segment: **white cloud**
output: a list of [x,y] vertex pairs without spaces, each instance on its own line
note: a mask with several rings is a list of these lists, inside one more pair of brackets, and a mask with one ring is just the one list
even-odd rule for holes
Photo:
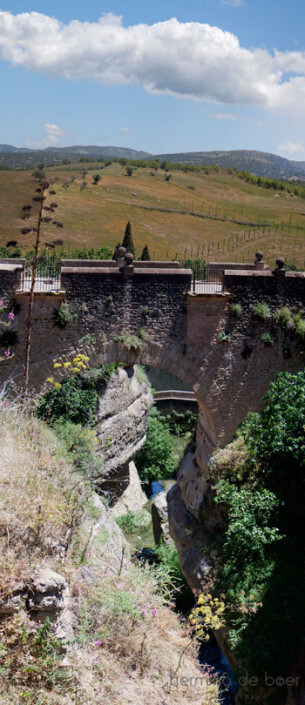
[[29,140],[25,140],[25,146],[29,148],[38,148],[44,149],[42,148],[53,146],[57,146],[60,142],[60,138],[64,135],[64,131],[58,126],[52,123],[45,123],[44,126],[46,133],[39,141],[33,142]]
[[285,155],[285,156],[292,157],[300,156],[305,154],[305,149],[303,145],[299,143],[294,143],[288,140],[286,144],[280,145],[279,144],[277,149]]
[[128,134],[130,132],[130,128],[128,127],[120,127],[120,131],[124,134]]
[[232,113],[229,113],[219,112],[217,113],[210,113],[209,116],[211,118],[219,120],[230,120],[235,121],[238,119],[236,115]]
[[305,52],[299,51],[271,52],[261,49],[248,49],[241,46],[236,36],[217,27],[194,22],[178,22],[175,18],[151,25],[141,24],[128,27],[123,26],[121,17],[110,14],[103,15],[98,21],[93,23],[74,20],[65,26],[53,17],[34,12],[15,15],[9,12],[0,11],[0,48],[2,59],[16,66],[22,66],[31,71],[39,71],[49,75],[64,77],[69,80],[85,79],[103,84],[114,85],[137,83],[150,93],[168,94],[180,97],[226,104],[244,104],[296,114],[305,112]]

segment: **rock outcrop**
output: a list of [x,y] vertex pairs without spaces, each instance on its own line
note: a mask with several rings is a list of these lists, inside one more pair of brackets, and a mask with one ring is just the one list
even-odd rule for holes
[[168,513],[167,498],[167,493],[164,491],[158,493],[154,498],[152,502],[151,508],[153,531],[155,543],[158,545],[161,543],[169,544],[172,540],[169,531]]
[[207,535],[211,536],[211,532],[221,521],[220,513],[216,512],[215,505],[212,505],[210,487],[208,480],[207,466],[199,467],[196,454],[188,453],[181,462],[177,476],[177,482],[169,491],[167,495],[169,518],[170,533],[176,545],[182,570],[191,588],[198,591],[210,571],[210,565],[205,548],[207,540]]
[[130,481],[129,464],[145,443],[149,412],[153,402],[150,386],[143,371],[136,366],[124,369],[120,368],[112,375],[100,397],[97,418],[96,433],[98,442],[96,450],[97,455],[102,459],[102,470],[97,482],[108,495],[110,504],[114,504],[127,488]]
[[129,511],[138,512],[142,509],[147,502],[147,497],[142,488],[141,481],[135,464],[132,460],[128,465],[129,483],[127,487],[113,507],[112,510],[112,515],[116,517],[121,516]]

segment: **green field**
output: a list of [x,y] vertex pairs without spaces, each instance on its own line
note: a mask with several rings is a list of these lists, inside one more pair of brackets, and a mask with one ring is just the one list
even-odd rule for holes
[[[56,196],[49,197],[59,205],[53,218],[63,222],[62,230],[51,224],[44,224],[42,242],[46,244],[58,238],[63,239],[65,250],[72,253],[75,248],[108,246],[112,248],[122,239],[127,221],[131,221],[137,257],[147,243],[152,259],[168,259],[199,255],[210,261],[253,261],[255,250],[262,249],[269,264],[273,266],[277,256],[285,256],[288,262],[303,268],[305,264],[305,200],[299,196],[293,196],[285,191],[278,192],[273,189],[266,189],[247,183],[234,174],[222,171],[205,174],[173,170],[169,181],[165,180],[166,174],[162,169],[134,168],[132,176],[127,176],[125,167],[117,163],[101,167],[101,163],[51,167],[45,171]],[[21,228],[35,224],[35,217],[23,221],[23,206],[31,203],[37,184],[30,171],[0,171],[0,245],[5,246],[9,240],[16,240],[24,253],[33,243],[33,233],[22,235]],[[97,172],[102,177],[98,185],[93,185],[92,176]]]

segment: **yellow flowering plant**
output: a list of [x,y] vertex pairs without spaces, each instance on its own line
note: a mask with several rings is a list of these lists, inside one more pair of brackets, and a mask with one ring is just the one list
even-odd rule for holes
[[210,637],[209,634],[209,630],[217,631],[225,625],[224,614],[226,606],[223,600],[216,597],[214,599],[210,593],[204,594],[200,592],[197,602],[190,615],[189,619],[192,631],[197,638],[204,641],[208,641]]
[[[59,370],[62,372],[68,371],[70,373],[77,374],[88,369],[89,357],[83,354],[79,353],[74,357],[72,361],[68,360],[63,363],[56,361],[53,364],[53,370]],[[54,384],[55,389],[60,389],[62,385],[61,385],[59,381],[55,381],[53,376],[49,376],[45,381],[49,384]]]

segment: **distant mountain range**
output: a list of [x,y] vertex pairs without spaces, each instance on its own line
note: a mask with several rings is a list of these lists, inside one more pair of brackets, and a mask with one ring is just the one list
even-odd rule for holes
[[230,167],[266,177],[282,179],[296,179],[305,180],[305,162],[286,159],[277,155],[253,150],[195,152],[154,155],[144,151],[140,151],[122,147],[108,146],[90,146],[52,147],[36,150],[25,148],[17,148],[11,145],[1,144],[0,149],[0,165],[16,168],[34,167],[41,162],[48,164],[58,164],[64,159],[70,159],[73,163],[87,157],[93,159],[102,157],[107,159],[116,158],[155,160],[173,162],[180,162],[198,165],[202,164],[209,166],[217,164],[221,167]]

